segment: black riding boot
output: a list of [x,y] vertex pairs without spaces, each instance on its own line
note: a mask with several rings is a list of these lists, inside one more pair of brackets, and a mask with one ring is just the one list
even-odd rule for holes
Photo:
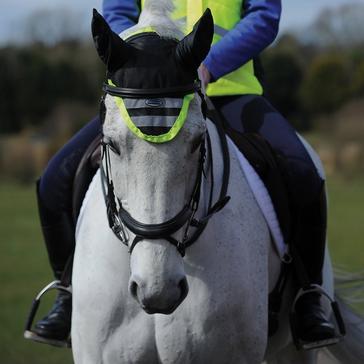
[[[307,288],[308,284],[322,285],[322,271],[325,254],[327,209],[325,190],[323,187],[320,196],[312,204],[300,209],[297,218],[297,223],[295,228],[297,239],[295,240],[297,249],[295,250],[302,262],[301,269],[298,268],[299,263],[296,262],[297,281],[300,287]],[[298,337],[302,342],[309,343],[316,343],[319,347],[321,342],[334,338],[336,334],[334,325],[328,319],[322,306],[321,298],[321,294],[316,292],[303,294],[298,300],[296,304],[297,322],[296,330]],[[303,274],[302,270],[306,271]]]
[[[43,235],[47,250],[50,262],[55,278],[59,280],[67,262],[74,249],[75,241],[75,237],[74,224],[70,215],[62,213],[55,213],[46,208],[39,195],[38,188],[38,183],[37,190],[39,213]],[[56,345],[68,340],[71,326],[72,298],[69,292],[60,291],[52,308],[48,314],[34,326],[33,332],[42,338],[49,339],[49,343]],[[39,341],[47,342],[47,340],[41,340]]]

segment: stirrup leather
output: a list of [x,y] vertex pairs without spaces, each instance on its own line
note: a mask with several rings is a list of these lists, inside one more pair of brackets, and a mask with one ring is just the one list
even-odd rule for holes
[[69,336],[65,341],[54,339],[50,339],[39,335],[32,330],[34,319],[39,308],[40,302],[43,295],[48,292],[52,290],[59,290],[67,292],[72,294],[72,286],[65,287],[67,286],[62,285],[60,280],[54,280],[42,289],[33,301],[29,315],[26,324],[24,334],[24,338],[32,340],[37,342],[49,344],[55,346],[62,347],[66,347],[71,348],[71,340]]
[[[293,341],[298,351],[299,349],[307,350],[314,349],[336,344],[345,336],[346,332],[345,326],[338,304],[320,285],[313,284],[306,288],[301,288],[298,292],[293,302],[290,314],[290,323]],[[296,304],[299,298],[309,293],[318,293],[322,296],[327,298],[330,301],[331,305],[332,312],[336,322],[336,336],[332,338],[311,342],[304,341],[299,338],[298,329],[298,320],[296,310]]]

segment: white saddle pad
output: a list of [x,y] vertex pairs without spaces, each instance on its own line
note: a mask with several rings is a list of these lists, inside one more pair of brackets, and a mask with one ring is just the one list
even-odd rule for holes
[[278,219],[270,196],[262,180],[248,161],[235,145],[230,138],[227,137],[228,142],[233,150],[234,150],[239,161],[240,166],[244,174],[256,200],[261,210],[269,228],[277,252],[281,259],[288,253],[288,247],[285,243]]

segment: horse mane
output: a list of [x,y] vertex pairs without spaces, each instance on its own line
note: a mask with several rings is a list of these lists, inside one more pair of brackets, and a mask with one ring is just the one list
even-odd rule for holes
[[131,34],[132,34],[143,28],[150,27],[154,29],[160,36],[167,38],[178,39],[182,39],[183,34],[179,27],[177,22],[173,21],[171,18],[171,14],[174,10],[175,7],[172,0],[146,0],[145,5],[140,15],[139,20],[137,24],[121,33],[120,36],[125,39]]

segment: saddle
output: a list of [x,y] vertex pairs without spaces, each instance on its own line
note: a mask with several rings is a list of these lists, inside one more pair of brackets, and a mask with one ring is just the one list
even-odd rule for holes
[[291,241],[292,227],[292,208],[288,194],[284,175],[286,170],[284,157],[272,148],[268,141],[258,134],[252,133],[241,133],[229,127],[225,128],[226,133],[245,157],[261,179],[268,192],[273,204],[285,242],[287,243]]

